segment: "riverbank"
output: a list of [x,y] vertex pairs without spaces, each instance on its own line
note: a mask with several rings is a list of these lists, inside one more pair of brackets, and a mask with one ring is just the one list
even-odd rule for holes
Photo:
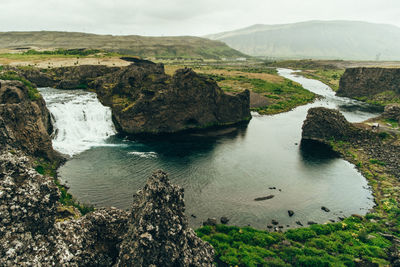
[[[355,165],[368,181],[373,191],[376,206],[364,216],[355,214],[347,218],[341,217],[342,221],[338,223],[316,224],[307,228],[291,229],[283,232],[277,227],[272,228],[274,232],[257,230],[249,227],[242,228],[222,225],[210,226],[205,226],[197,230],[198,235],[215,247],[218,261],[221,266],[229,265],[296,266],[397,266],[399,262],[400,233],[399,178],[399,162],[400,154],[398,124],[381,116],[363,123],[357,123],[352,126],[338,124],[333,115],[323,116],[318,114],[314,116],[322,121],[315,121],[315,128],[308,128],[317,133],[316,140],[323,141],[335,152],[348,161]],[[333,133],[327,133],[325,138],[319,136],[333,126],[341,133],[332,140],[329,136]],[[372,125],[385,122],[385,126],[372,130]],[[353,130],[346,131],[347,127],[353,127],[356,138],[351,138]],[[359,135],[360,130],[363,134]]]

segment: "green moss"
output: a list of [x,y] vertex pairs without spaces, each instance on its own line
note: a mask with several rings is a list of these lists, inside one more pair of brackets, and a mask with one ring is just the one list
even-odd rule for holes
[[94,211],[94,207],[92,206],[79,203],[76,199],[74,199],[72,195],[68,193],[67,189],[62,185],[57,177],[57,173],[56,171],[59,164],[59,162],[52,162],[52,163],[46,160],[42,159],[36,162],[36,165],[35,170],[42,175],[46,175],[54,178],[55,183],[59,189],[61,194],[59,201],[62,205],[68,206],[72,206],[78,209],[81,213],[83,215],[89,212]]
[[376,159],[370,159],[369,161],[370,163],[379,165],[384,166],[386,165],[386,163],[382,161],[380,161]]
[[20,76],[16,73],[12,71],[7,71],[9,72],[0,73],[0,80],[16,80],[21,82],[26,86],[28,90],[28,94],[29,98],[33,101],[38,99],[40,98],[40,94],[36,87],[30,82],[24,78]]
[[45,51],[28,50],[27,52],[22,53],[22,55],[65,55],[84,56],[93,55],[99,53],[103,52],[102,51],[97,49],[61,49],[60,47],[60,49]]

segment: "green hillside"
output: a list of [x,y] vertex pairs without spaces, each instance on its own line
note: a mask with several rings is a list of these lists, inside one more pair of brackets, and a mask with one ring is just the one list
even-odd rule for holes
[[45,49],[59,48],[70,49],[80,48],[97,49],[129,55],[133,55],[148,58],[192,58],[213,59],[247,57],[244,54],[229,47],[221,41],[213,41],[205,38],[185,36],[179,37],[147,37],[134,35],[126,36],[101,35],[71,32],[59,32],[41,31],[39,32],[0,32],[0,48],[7,49],[11,49],[33,47]]

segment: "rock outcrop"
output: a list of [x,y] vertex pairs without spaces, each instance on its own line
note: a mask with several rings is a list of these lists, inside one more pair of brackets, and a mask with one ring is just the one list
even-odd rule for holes
[[114,121],[119,131],[127,134],[150,133],[171,133],[189,129],[198,129],[221,125],[229,125],[244,121],[248,121],[251,117],[250,112],[250,98],[249,91],[245,91],[237,95],[228,95],[223,92],[214,81],[198,75],[190,69],[180,69],[171,77],[165,74],[163,64],[147,63],[133,64],[118,71],[95,80],[90,86],[94,88],[102,103],[112,108]]
[[19,74],[24,76],[26,79],[35,84],[39,87],[52,87],[60,89],[88,89],[88,84],[94,80],[98,77],[111,73],[120,69],[119,67],[109,67],[101,65],[79,65],[81,66],[64,67],[48,69],[26,68],[15,69]]
[[386,105],[383,114],[382,112],[382,117],[386,119],[388,119],[398,121],[400,122],[400,104],[388,104],[390,105]]
[[60,193],[52,178],[40,175],[32,168],[30,160],[17,151],[13,153],[3,151],[0,156],[0,266],[112,266],[119,262],[119,266],[148,266],[152,263],[162,266],[212,266],[213,250],[210,245],[199,239],[188,226],[184,215],[183,190],[170,184],[165,173],[159,172],[153,175],[143,190],[136,195],[131,216],[126,212],[114,208],[100,209],[75,220],[68,220],[61,222],[56,222],[57,205]]
[[192,229],[188,228],[187,220],[184,214],[184,196],[182,188],[170,184],[166,173],[159,171],[153,174],[148,181],[143,190],[134,195],[134,200],[131,215],[129,221],[129,228],[121,246],[118,266],[212,266],[214,253],[212,247],[207,243],[198,238]]
[[20,74],[40,87],[49,86],[61,89],[89,89],[96,92],[101,102],[112,109],[114,123],[118,131],[127,134],[151,133],[155,134],[170,133],[191,129],[201,129],[216,126],[230,125],[250,120],[250,94],[248,90],[235,95],[228,95],[212,80],[197,74],[190,69],[180,69],[171,77],[165,73],[163,64],[156,64],[152,62],[143,60],[136,60],[130,66],[119,68],[113,68],[102,66],[83,66],[56,68],[47,70],[27,69],[18,69]]
[[324,108],[322,107],[315,108],[310,108],[307,115],[306,119],[303,124],[302,129],[302,140],[312,140],[321,142],[326,144],[330,140],[346,140],[359,138],[362,134],[361,130],[357,128],[347,121],[343,115],[337,110]]
[[358,68],[350,68],[345,71],[340,80],[339,86],[339,90],[337,92],[337,96],[343,96],[353,98],[360,98],[365,97],[369,98],[378,94],[388,91],[392,92],[397,95],[400,95],[400,68],[369,68],[362,67]]
[[50,135],[53,131],[49,112],[45,105],[43,98],[39,95],[36,100],[31,100],[29,96],[28,89],[21,81],[6,81],[0,80],[0,150],[13,149],[22,150],[27,154],[32,156],[49,160],[54,160],[62,158],[57,152],[53,150]]
[[309,109],[306,120],[304,122],[302,128],[302,141],[313,141],[325,144],[331,147],[331,142],[340,141],[347,143],[357,150],[359,150],[369,158],[380,162],[385,165],[386,171],[396,177],[400,177],[400,148],[399,143],[394,141],[390,138],[386,142],[386,132],[381,136],[379,130],[374,131],[365,129],[365,125],[361,124],[350,124],[339,111],[320,107],[321,108],[313,108]]

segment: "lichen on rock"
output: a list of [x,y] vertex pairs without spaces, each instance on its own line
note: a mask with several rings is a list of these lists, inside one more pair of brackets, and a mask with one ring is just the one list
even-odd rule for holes
[[57,210],[60,193],[52,178],[37,173],[32,167],[30,160],[19,151],[12,153],[3,151],[0,155],[0,245],[0,266],[114,266],[117,262],[119,266],[149,266],[153,264],[160,266],[212,266],[214,252],[211,246],[197,237],[193,231],[188,228],[184,211],[183,190],[177,186],[171,185],[165,173],[157,172],[149,180],[144,189],[135,195],[132,214],[115,208],[105,208],[94,211],[78,219],[56,222]]
[[214,252],[212,247],[207,243],[198,238],[192,229],[188,228],[187,220],[184,214],[184,198],[183,189],[175,185],[171,185],[168,179],[167,174],[161,171],[157,171],[150,178],[144,188],[134,195],[134,200],[132,208],[132,212],[129,221],[129,229],[121,245],[120,255],[118,263],[118,266],[212,266]]

